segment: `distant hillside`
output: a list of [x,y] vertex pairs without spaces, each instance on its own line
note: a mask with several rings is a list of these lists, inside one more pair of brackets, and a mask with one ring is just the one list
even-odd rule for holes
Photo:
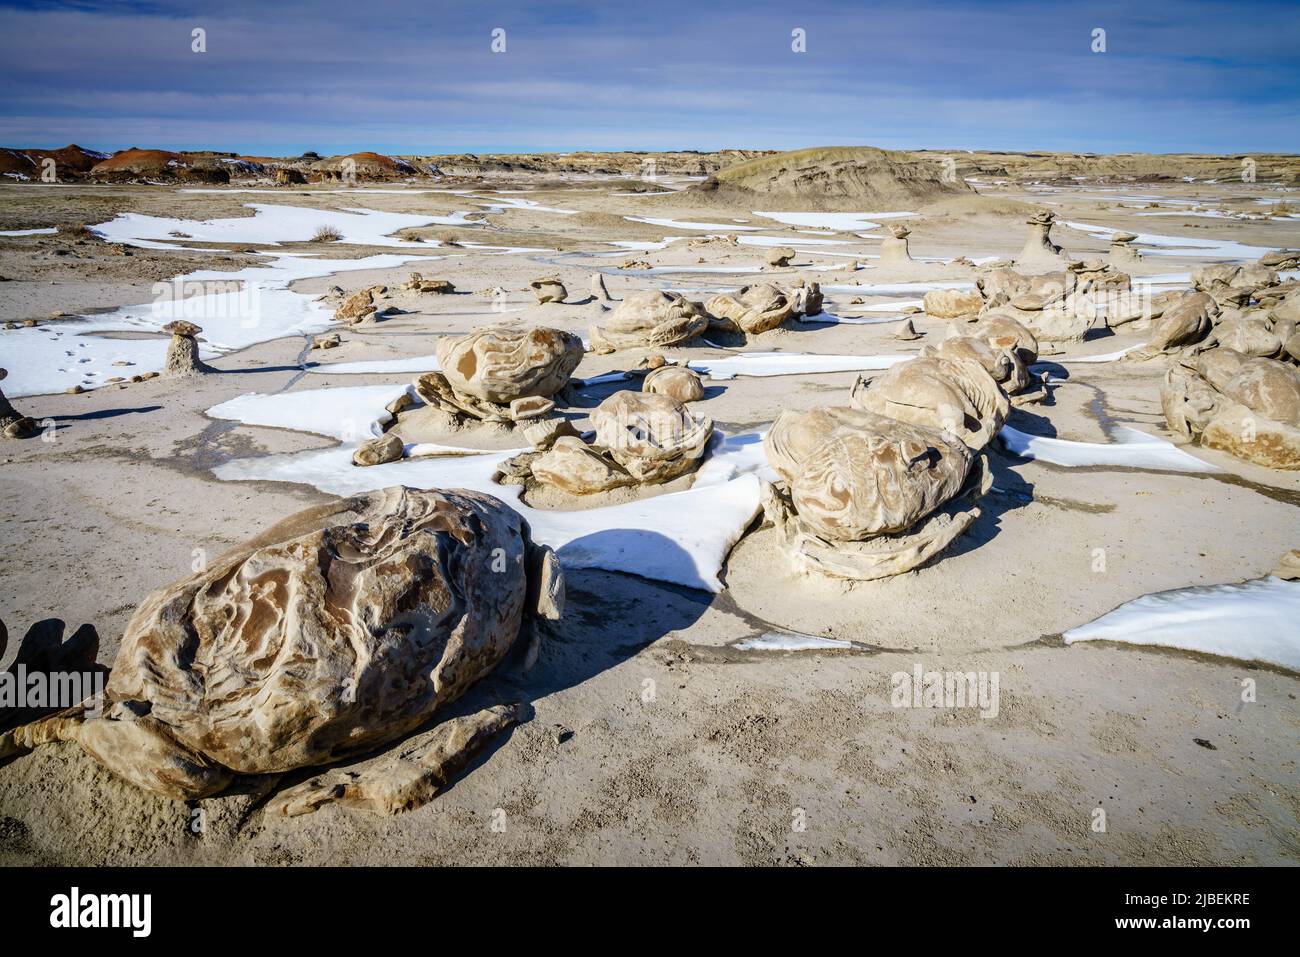
[[957,176],[945,182],[943,162],[869,147],[818,147],[764,156],[728,166],[682,194],[681,201],[712,202],[733,206],[761,203],[760,208],[773,210],[816,209],[891,210],[917,206],[968,193],[970,189]]

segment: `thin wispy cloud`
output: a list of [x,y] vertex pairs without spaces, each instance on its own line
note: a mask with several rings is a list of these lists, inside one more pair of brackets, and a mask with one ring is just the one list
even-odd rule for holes
[[[13,146],[57,146],[73,141],[108,150],[137,145],[284,154],[370,150],[429,153],[582,149],[787,148],[826,143],[911,147],[1224,152],[1295,151],[1300,144],[1300,22],[1291,3],[1252,0],[1239,3],[1173,2],[1151,9],[1130,3],[957,2],[660,4],[550,3],[245,2],[0,4],[0,135]],[[807,53],[790,49],[794,29],[806,31]],[[191,51],[193,29],[205,30],[206,53]],[[492,30],[505,29],[506,52],[492,52]],[[1092,52],[1093,30],[1105,29],[1106,52]]]

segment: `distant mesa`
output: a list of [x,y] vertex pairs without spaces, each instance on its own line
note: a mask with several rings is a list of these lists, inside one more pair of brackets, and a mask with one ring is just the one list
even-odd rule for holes
[[78,178],[85,175],[94,165],[107,158],[107,154],[89,150],[73,144],[59,149],[36,149],[0,148],[0,174],[10,179],[22,181],[39,181],[47,159],[54,160],[55,168],[61,176],[65,173]]
[[317,160],[310,164],[311,179],[325,181],[343,181],[353,177],[359,180],[381,181],[402,179],[419,175],[424,172],[406,160],[372,152],[360,152]]

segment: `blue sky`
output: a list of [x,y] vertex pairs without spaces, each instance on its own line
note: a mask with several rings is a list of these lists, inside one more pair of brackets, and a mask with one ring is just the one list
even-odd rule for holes
[[[210,148],[273,155],[370,149],[393,153],[769,148],[854,144],[899,148],[1196,152],[1300,151],[1300,17],[1295,2],[970,2],[645,0],[635,3],[348,0],[173,0],[165,3],[107,2],[0,3],[0,144],[19,146]],[[191,30],[206,30],[207,53],[191,52]],[[807,53],[791,51],[791,31],[805,30]],[[506,52],[491,52],[493,28],[505,29]],[[1090,51],[1095,28],[1106,30],[1106,53]]]

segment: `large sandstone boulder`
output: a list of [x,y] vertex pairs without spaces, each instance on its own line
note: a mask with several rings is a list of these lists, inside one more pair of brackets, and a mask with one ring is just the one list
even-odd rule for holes
[[678,294],[659,291],[647,291],[628,295],[611,310],[605,325],[592,328],[591,338],[593,349],[599,352],[609,352],[625,348],[645,347],[656,348],[679,344],[697,336],[708,327],[708,316],[700,306]]
[[948,547],[976,518],[980,511],[970,502],[990,486],[980,460],[961,443],[936,431],[856,409],[839,407],[780,414],[763,442],[768,459],[782,481],[764,488],[764,516],[774,525],[784,550],[798,570],[849,579],[868,580],[899,574],[921,565]]
[[995,347],[1012,348],[1027,367],[1038,361],[1039,345],[1037,338],[1031,330],[1016,319],[995,313],[986,313],[980,317],[979,321],[967,331],[969,335],[983,338]]
[[853,389],[850,402],[853,407],[951,435],[976,451],[985,447],[1006,421],[1010,408],[1008,396],[979,361],[962,357],[950,358],[927,357],[909,360],[894,365],[873,379],[859,378]]
[[663,365],[650,371],[642,381],[642,391],[666,396],[680,403],[687,403],[703,399],[705,394],[704,386],[699,374],[684,366],[676,365]]
[[936,346],[923,346],[919,357],[974,361],[981,365],[1009,396],[1023,393],[1038,382],[1031,375],[1013,344],[1000,339],[996,345],[987,338],[975,336],[959,336],[949,337]]
[[1246,355],[1262,357],[1275,357],[1282,351],[1282,341],[1274,331],[1271,324],[1262,318],[1241,317],[1233,319],[1226,319],[1214,327],[1213,337],[1220,346]]
[[502,405],[523,397],[552,397],[567,385],[585,352],[579,336],[558,329],[539,327],[523,329],[501,326],[481,328],[463,336],[443,336],[437,340],[436,353],[442,373],[457,392]]
[[705,310],[717,320],[717,325],[726,330],[754,335],[769,331],[775,328],[794,314],[793,304],[781,289],[769,283],[761,283],[742,287],[736,294],[722,294],[714,296],[705,303]]
[[[443,710],[502,660],[532,613],[556,618],[563,603],[562,579],[550,550],[533,545],[522,517],[496,498],[474,492],[389,488],[305,510],[212,562],[207,569],[146,596],[127,626],[107,686],[103,714],[78,707],[0,736],[0,757],[57,739],[76,741],[106,767],[139,786],[182,800],[199,798],[221,791],[237,774],[258,775],[326,764],[397,741]],[[382,791],[387,780],[382,774],[361,786]],[[447,753],[437,768],[461,757]],[[502,714],[484,726],[504,726]]]
[[1214,348],[1170,367],[1161,388],[1160,399],[1169,428],[1184,438],[1266,467],[1291,470],[1300,469],[1300,371],[1293,365],[1272,359],[1248,356],[1227,348]]
[[1206,292],[1188,293],[1164,310],[1160,318],[1154,322],[1148,344],[1126,354],[1124,359],[1129,361],[1148,359],[1158,355],[1170,353],[1201,342],[1209,333],[1213,326],[1213,317],[1218,314],[1219,308],[1214,299]]
[[926,292],[923,298],[923,308],[926,315],[935,319],[976,318],[983,306],[983,298],[977,290],[939,289]]
[[664,394],[623,391],[609,396],[590,415],[595,434],[590,444],[575,436],[561,436],[546,448],[521,454],[503,464],[497,481],[552,486],[574,495],[591,495],[626,486],[661,484],[691,473],[701,464],[713,433],[713,421],[705,416],[697,416],[678,401]]

